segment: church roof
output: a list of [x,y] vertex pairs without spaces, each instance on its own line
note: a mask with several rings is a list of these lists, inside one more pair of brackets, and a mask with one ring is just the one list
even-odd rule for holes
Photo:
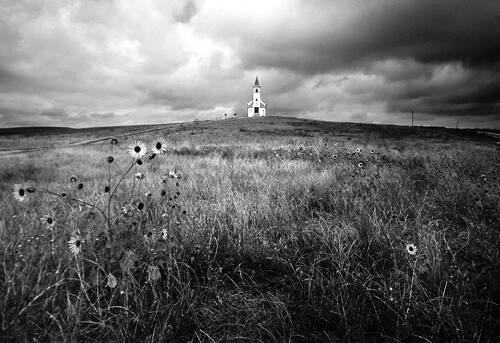
[[259,80],[258,82],[258,78],[257,75],[255,81],[254,86],[259,86],[260,88]]

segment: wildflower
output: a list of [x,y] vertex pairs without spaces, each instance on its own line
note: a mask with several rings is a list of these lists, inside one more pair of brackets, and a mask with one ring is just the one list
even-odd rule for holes
[[166,175],[162,177],[162,183],[167,183],[168,179],[168,175]]
[[370,154],[374,154],[374,149],[371,149],[370,152]]
[[67,197],[67,193],[65,192],[63,192],[60,194],[62,198],[66,198]]
[[137,173],[136,172],[135,177],[137,180],[141,180],[144,179],[145,175],[142,173]]
[[147,151],[146,145],[142,141],[138,140],[139,141],[132,142],[129,146],[129,150],[128,150],[130,155],[135,158],[138,159],[145,155]]
[[152,149],[153,153],[156,154],[163,154],[166,150],[166,142],[162,139],[160,138],[153,144]]
[[144,203],[142,202],[138,202],[136,205],[137,209],[139,210],[143,210],[144,208]]
[[108,163],[112,163],[114,161],[114,157],[112,156],[108,156],[106,159]]
[[78,179],[76,175],[72,175],[70,178],[70,182],[72,183],[76,183]]
[[136,164],[140,165],[144,164],[143,163],[141,159],[137,159],[136,162]]
[[164,189],[161,190],[161,195],[162,197],[166,196],[166,190]]
[[333,159],[337,159],[337,155],[335,153],[332,157]]
[[163,240],[167,240],[168,236],[168,232],[167,229],[163,228],[161,231],[161,237]]
[[15,184],[13,188],[14,188],[13,195],[15,199],[21,202],[25,200],[27,195],[27,191],[23,188],[23,186],[19,184]]
[[80,236],[78,235],[74,235],[76,236],[72,236],[68,242],[68,246],[71,252],[75,255],[79,254],[81,251],[81,247],[82,241]]
[[357,168],[362,168],[363,167],[363,163],[361,162],[359,162],[357,166],[359,167]]
[[105,186],[104,192],[107,193],[111,192],[110,191],[110,186]]
[[114,137],[110,140],[110,144],[113,145],[118,145],[118,139]]
[[108,274],[107,279],[107,286],[111,288],[115,288],[117,285],[117,281],[116,277],[112,274]]
[[55,225],[55,221],[53,217],[49,215],[44,215],[41,219],[40,217],[41,222],[49,229],[52,229],[54,226]]
[[149,266],[148,269],[148,276],[151,281],[156,281],[160,279],[161,278],[161,274],[159,268],[156,266]]
[[84,186],[83,183],[79,183],[77,187],[78,191],[79,190],[83,189]]
[[170,178],[174,178],[176,174],[175,172],[171,170],[168,175]]
[[181,179],[182,175],[181,173],[175,173],[174,176],[175,179]]
[[415,255],[417,251],[417,247],[412,243],[406,245],[406,251],[411,255]]
[[355,149],[356,154],[357,153],[360,153],[361,151],[361,150],[359,147]]
[[151,197],[152,195],[152,193],[150,192],[148,192],[146,193],[145,194],[146,197]]
[[162,218],[166,219],[168,216],[168,214],[167,213],[163,213],[162,216]]

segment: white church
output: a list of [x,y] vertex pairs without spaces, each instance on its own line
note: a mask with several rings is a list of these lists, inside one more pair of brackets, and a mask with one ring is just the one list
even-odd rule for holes
[[247,104],[248,112],[248,117],[251,117],[266,116],[266,111],[267,105],[261,99],[261,92],[259,82],[257,76],[253,87],[253,99]]

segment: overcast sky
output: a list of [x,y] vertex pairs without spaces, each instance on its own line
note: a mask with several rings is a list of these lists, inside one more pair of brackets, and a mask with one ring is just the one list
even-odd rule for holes
[[246,115],[246,103],[251,100],[253,81],[258,74],[269,114],[326,120],[374,123],[409,124],[412,110],[418,125],[456,126],[500,128],[500,0],[289,0],[80,0],[0,0],[0,127],[36,125],[71,126],[75,127],[156,123],[220,118],[225,112]]

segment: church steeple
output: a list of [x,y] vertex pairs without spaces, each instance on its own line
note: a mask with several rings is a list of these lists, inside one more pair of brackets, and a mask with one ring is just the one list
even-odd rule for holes
[[260,87],[259,80],[258,82],[258,78],[256,75],[255,84],[254,82],[254,87]]

